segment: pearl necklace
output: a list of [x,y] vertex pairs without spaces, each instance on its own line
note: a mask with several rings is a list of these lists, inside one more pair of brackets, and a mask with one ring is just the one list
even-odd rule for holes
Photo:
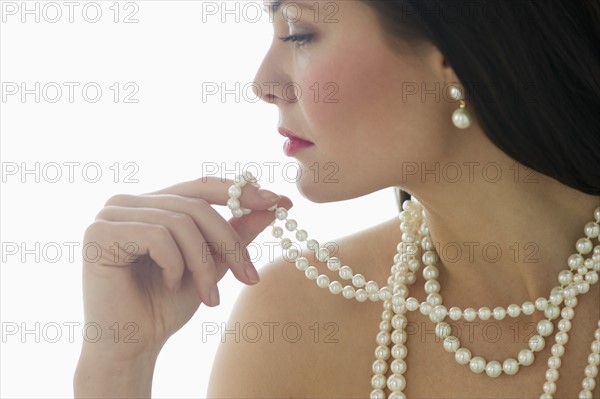
[[[561,316],[551,353],[540,398],[549,399],[555,393],[561,362],[568,341],[578,295],[587,293],[592,285],[597,283],[600,270],[600,245],[593,246],[592,239],[600,240],[600,206],[594,210],[594,220],[584,226],[585,237],[578,239],[575,246],[577,252],[569,256],[567,262],[569,267],[558,274],[558,285],[552,289],[548,299],[541,297],[532,302],[527,301],[521,305],[511,304],[506,308],[499,306],[491,310],[487,307],[461,309],[455,306],[448,309],[444,306],[438,281],[439,271],[435,265],[438,259],[425,218],[425,213],[419,201],[413,197],[403,203],[399,216],[402,235],[386,286],[380,288],[376,282],[367,280],[362,274],[354,274],[350,266],[343,266],[339,259],[330,255],[329,250],[313,239],[308,239],[308,232],[299,228],[296,221],[288,218],[287,209],[275,207],[269,209],[275,212],[275,219],[271,224],[273,236],[279,239],[286,259],[294,262],[297,269],[304,272],[307,279],[316,280],[317,287],[326,288],[334,295],[340,294],[347,299],[355,299],[359,302],[369,301],[383,301],[382,321],[376,339],[375,360],[372,366],[371,399],[386,398],[384,388],[388,387],[390,394],[386,397],[396,399],[407,397],[404,393],[407,349],[406,312],[418,310],[434,323],[436,336],[443,339],[443,348],[453,354],[457,363],[468,366],[473,373],[485,372],[489,377],[496,378],[503,372],[508,375],[515,375],[522,366],[529,366],[535,361],[535,353],[545,349],[545,338],[554,332],[553,320]],[[482,356],[473,356],[470,350],[460,345],[460,340],[451,334],[451,326],[444,321],[448,316],[451,320],[497,319],[533,314],[536,310],[544,312],[545,319],[540,320],[537,325],[537,335],[532,336],[528,343],[529,349],[522,349],[515,358],[507,358],[501,363],[496,360],[486,361]],[[591,399],[600,362],[600,323],[599,319],[585,368],[579,399]],[[319,272],[298,249],[293,247],[291,239],[283,237],[284,229],[274,224],[283,221],[286,230],[294,233],[297,240],[306,243],[307,249],[314,252],[316,259],[327,264],[328,269],[338,273],[341,279],[349,280],[351,284],[343,286],[340,281],[330,281],[328,276]],[[258,183],[249,172],[236,177],[235,184],[229,188],[230,199],[227,204],[235,218],[247,215],[251,210],[241,208],[239,200],[243,186],[247,183]],[[421,257],[427,297],[422,303],[409,295],[408,286],[416,283],[416,272],[422,267],[418,255],[419,247],[424,251]],[[392,374],[386,378],[389,369]],[[582,255],[590,255],[587,259]]]

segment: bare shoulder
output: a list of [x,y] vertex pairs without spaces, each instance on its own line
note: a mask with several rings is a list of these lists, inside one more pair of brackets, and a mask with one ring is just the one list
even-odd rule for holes
[[[315,393],[315,382],[327,384],[326,375],[331,375],[332,358],[344,361],[343,356],[348,356],[347,363],[352,364],[352,351],[348,351],[348,345],[352,346],[361,341],[353,325],[357,317],[363,314],[372,321],[365,324],[374,328],[372,336],[377,332],[377,320],[380,316],[380,308],[376,303],[360,304],[344,299],[341,295],[333,296],[328,289],[321,289],[312,281],[307,280],[303,273],[298,271],[293,263],[280,258],[260,269],[261,281],[254,286],[246,286],[238,298],[228,323],[228,329],[240,328],[239,343],[232,340],[221,343],[214,362],[207,397],[308,397]],[[337,240],[339,251],[336,255],[346,264],[351,264],[355,273],[361,273],[383,284],[389,271],[399,235],[398,222],[394,219]],[[307,256],[312,264],[316,264],[322,274],[326,274],[332,279],[339,279],[338,275]],[[366,353],[371,354],[373,346],[369,339],[365,346]],[[360,370],[360,378],[364,379],[365,370]],[[339,392],[340,388],[337,382],[335,388]]]

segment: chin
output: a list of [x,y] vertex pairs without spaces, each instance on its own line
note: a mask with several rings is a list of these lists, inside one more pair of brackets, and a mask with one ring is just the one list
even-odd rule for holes
[[301,195],[312,202],[317,203],[325,203],[342,201],[357,198],[371,193],[377,191],[377,188],[364,187],[360,185],[355,181],[351,184],[348,183],[344,184],[341,179],[328,179],[323,178],[320,182],[309,170],[306,174],[304,167],[302,170],[303,173],[296,183],[297,188]]

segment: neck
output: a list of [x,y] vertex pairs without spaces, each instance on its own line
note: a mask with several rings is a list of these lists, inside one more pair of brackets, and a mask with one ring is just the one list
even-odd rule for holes
[[[538,182],[516,182],[512,179],[500,180],[494,183],[484,181],[468,183],[437,184],[434,191],[420,190],[417,197],[424,207],[431,236],[439,256],[440,281],[443,290],[456,299],[456,306],[470,306],[474,297],[491,304],[498,304],[497,298],[503,298],[503,306],[548,296],[551,289],[558,284],[557,276],[560,271],[568,267],[566,262],[569,255],[575,253],[575,241],[584,236],[583,228],[586,223],[594,220],[593,215],[594,209],[600,205],[600,197],[589,195],[567,187],[548,177],[537,173],[533,178]],[[508,170],[509,164],[504,164],[503,172]]]

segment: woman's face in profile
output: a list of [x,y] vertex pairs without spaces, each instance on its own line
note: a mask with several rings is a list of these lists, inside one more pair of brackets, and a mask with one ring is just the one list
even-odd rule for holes
[[[304,196],[315,202],[328,202],[358,197],[389,186],[400,185],[409,186],[409,176],[403,176],[407,164],[440,161],[452,147],[445,132],[451,128],[450,115],[457,105],[449,100],[441,68],[443,58],[434,46],[422,47],[418,54],[407,46],[402,53],[392,48],[387,41],[375,12],[361,1],[311,1],[285,1],[272,13],[274,38],[254,80],[262,89],[262,100],[277,105],[279,112],[279,126],[314,145],[303,146],[292,154],[299,162],[302,174],[297,184]],[[292,35],[286,42],[279,38]]]

